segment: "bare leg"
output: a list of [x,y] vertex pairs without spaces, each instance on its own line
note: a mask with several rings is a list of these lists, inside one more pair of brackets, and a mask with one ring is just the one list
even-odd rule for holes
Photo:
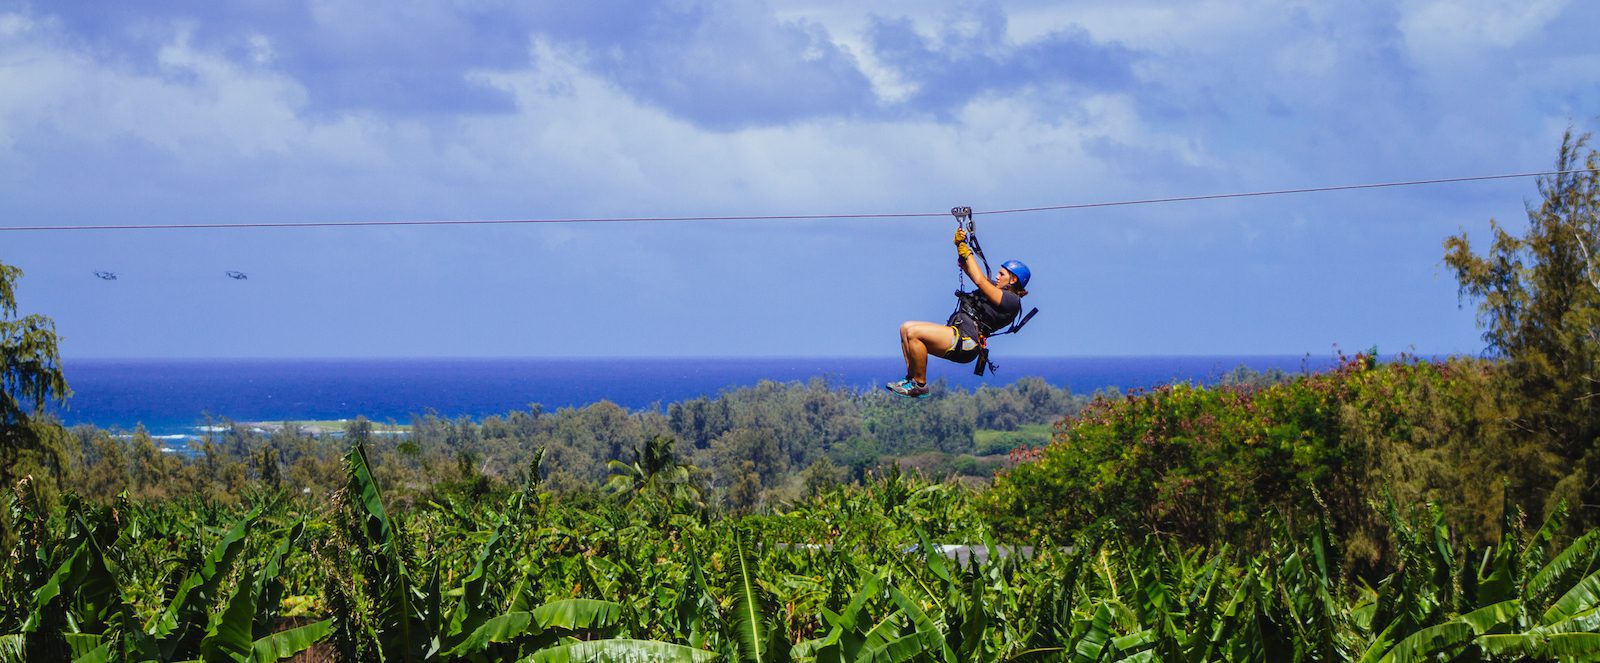
[[954,335],[950,327],[938,323],[915,321],[906,321],[900,328],[901,344],[906,363],[907,375],[920,384],[926,384],[926,370],[927,358],[930,353],[942,356],[953,347]]

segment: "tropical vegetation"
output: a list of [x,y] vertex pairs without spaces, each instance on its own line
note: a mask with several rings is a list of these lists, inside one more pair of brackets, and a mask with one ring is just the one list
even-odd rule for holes
[[43,509],[26,481],[5,500],[23,534],[0,581],[0,660],[280,660],[294,656],[359,660],[701,660],[810,661],[1431,660],[1440,655],[1471,660],[1600,656],[1600,529],[1561,545],[1564,508],[1533,529],[1515,507],[1505,513],[1496,546],[1464,546],[1438,508],[1408,511],[1390,501],[1380,514],[1390,523],[1397,569],[1372,584],[1342,570],[1326,516],[1295,529],[1280,518],[1257,550],[1221,543],[1191,547],[1174,539],[1106,528],[1042,538],[1029,547],[998,543],[975,489],[888,472],[823,492],[770,514],[716,519],[675,481],[674,466],[618,468],[617,497],[583,505],[559,502],[533,477],[520,488],[477,500],[445,499],[399,512],[387,507],[363,445],[356,444],[344,458],[347,484],[330,502],[262,492],[230,508],[184,499],[150,504],[124,499],[103,507],[71,498],[60,509]]
[[[1213,386],[1181,384],[1083,399],[1035,381],[912,405],[817,384],[759,386],[644,413],[606,404],[545,413],[536,408],[478,422],[422,416],[400,437],[357,418],[337,438],[225,428],[188,459],[160,452],[148,435],[61,429],[47,407],[69,396],[49,319],[17,315],[14,268],[0,267],[0,534],[0,660],[671,661],[1450,661],[1600,660],[1600,409],[1600,171],[1584,137],[1569,137],[1520,238],[1497,224],[1489,253],[1480,257],[1464,235],[1447,239],[1445,260],[1480,311],[1487,357],[1383,361],[1361,352],[1321,375],[1234,375]],[[913,468],[915,459],[939,454],[937,477]]]

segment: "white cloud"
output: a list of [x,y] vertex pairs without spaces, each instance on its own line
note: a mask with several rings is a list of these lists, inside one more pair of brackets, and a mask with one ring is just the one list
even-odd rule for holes
[[0,36],[12,37],[23,33],[30,27],[32,22],[25,16],[20,14],[4,13],[0,15]]
[[482,79],[512,94],[519,105],[516,118],[485,117],[470,121],[468,143],[479,147],[476,167],[485,172],[543,172],[567,179],[570,190],[611,193],[592,202],[610,214],[652,209],[667,201],[680,211],[816,210],[819,205],[859,210],[930,206],[926,201],[937,191],[958,189],[999,198],[1034,187],[1032,198],[1058,189],[1063,173],[1096,170],[1083,144],[1098,140],[1184,153],[1178,158],[1195,161],[1191,146],[1143,126],[1130,99],[1100,94],[1069,101],[1078,111],[1059,121],[1061,99],[1030,95],[975,98],[958,112],[954,122],[831,119],[726,132],[707,132],[630,98],[575,58],[544,43],[535,45],[535,70],[478,74]]
[[70,48],[44,24],[34,23],[17,32],[18,39],[5,48],[4,58],[24,64],[0,69],[0,132],[14,148],[19,132],[50,128],[75,139],[100,143],[132,138],[190,158],[228,158],[269,152],[286,153],[306,129],[295,113],[304,95],[293,81],[265,71],[244,71],[221,56],[195,51],[184,33],[177,33],[159,53],[157,71],[141,72],[109,66]]
[[162,77],[107,78],[103,69],[85,77],[101,79],[95,85],[116,99],[115,111],[97,119],[109,127],[137,135],[176,153],[196,152],[250,157],[263,153],[287,154],[306,133],[307,126],[297,115],[297,110],[304,102],[304,91],[292,80],[261,70],[245,71],[226,58],[194,50],[185,32],[159,51],[157,59]]
[[[1020,40],[1027,40],[1072,26],[1084,27],[1096,40],[1120,42],[1135,48],[1161,53],[1182,52],[1239,52],[1242,46],[1260,46],[1258,39],[1270,35],[1270,26],[1280,25],[1300,11],[1313,16],[1334,11],[1325,8],[1329,3],[1275,0],[1209,0],[1175,3],[1164,0],[1097,0],[1069,4],[1049,2],[1025,3],[1011,11],[1011,31]],[[1252,37],[1250,41],[1240,41],[1245,36]]]
[[[1550,157],[1548,105],[1599,71],[1590,52],[1559,58],[1525,53],[1509,83],[1491,93],[1448,76],[1413,85],[1406,70],[1412,32],[1402,44],[1388,8],[1210,0],[1196,4],[1140,2],[1009,6],[1003,50],[1084,26],[1097,44],[1113,39],[1140,53],[1136,84],[1098,93],[1064,82],[1029,83],[963,100],[941,114],[831,113],[710,131],[630,89],[604,54],[571,35],[530,40],[528,63],[462,74],[515,100],[508,112],[446,112],[433,115],[313,110],[306,83],[275,67],[297,50],[284,34],[262,34],[224,46],[170,25],[155,59],[135,65],[93,49],[49,20],[0,14],[0,169],[18,176],[0,182],[0,199],[79,210],[68,174],[79,164],[111,163],[124,170],[86,174],[112,204],[159,183],[171,196],[139,211],[177,220],[184,215],[263,220],[936,211],[961,203],[983,209],[1387,179],[1391,175],[1464,174],[1531,155],[1541,165]],[[325,243],[306,262],[404,280],[420,301],[448,300],[459,326],[477,327],[473,301],[452,299],[454,289],[489,290],[497,280],[538,282],[551,270],[604,262],[640,290],[595,315],[627,318],[656,310],[704,265],[680,255],[684,246],[724,252],[762,272],[762,296],[741,304],[737,316],[783,323],[842,282],[835,276],[804,284],[779,268],[826,255],[867,270],[946,245],[907,227],[866,224],[621,226],[520,229],[519,244],[490,242],[474,232],[396,232],[362,255]],[[1262,253],[1302,248],[1307,257],[1372,229],[1339,217],[1353,197],[1208,206],[1127,208],[1071,218],[1083,225],[993,222],[995,248],[1024,247],[1039,274],[1094,280],[1099,270],[1195,270],[1211,259],[1237,265],[1261,256],[1231,251],[1236,243]],[[918,92],[900,73],[873,59],[865,37],[870,15],[851,5],[782,2],[777,19],[815,26],[856,59],[886,109]],[[910,4],[871,6],[886,17],[909,16],[922,37],[939,39],[949,12]],[[301,257],[290,250],[308,234],[231,250],[276,269]],[[1526,49],[1540,28],[1523,25],[1494,36]],[[1296,258],[1283,266],[1335,281],[1333,268]],[[420,325],[401,351],[427,347],[440,328]],[[166,252],[183,240],[204,253],[207,239],[196,235],[142,246]],[[502,353],[519,348],[493,331],[470,330]],[[613,337],[574,339],[578,352],[604,352]],[[383,278],[374,278],[342,296],[389,292]],[[900,315],[864,301],[844,316]],[[712,338],[670,352],[717,351],[723,341]],[[890,282],[888,268],[842,279]],[[1390,248],[1372,248],[1379,259],[1414,261]],[[338,296],[308,293],[338,311]],[[949,260],[927,258],[943,278]],[[1418,251],[1436,262],[1436,240]],[[1161,292],[1139,292],[1160,309]],[[1146,336],[1143,350],[1165,349]],[[352,312],[374,312],[354,300]]]
[[270,65],[276,57],[271,38],[266,35],[258,34],[252,34],[246,40],[249,47],[249,56],[252,62],[259,66]]
[[830,31],[837,46],[855,60],[861,73],[865,76],[872,88],[874,96],[884,106],[904,101],[919,91],[920,87],[914,82],[906,80],[897,70],[880,61],[876,54],[866,43],[860,33],[843,35]]
[[1483,52],[1485,46],[1500,49],[1509,48],[1536,34],[1566,9],[1571,0],[1409,0],[1400,4],[1402,14],[1399,24],[1413,57],[1423,61],[1445,60],[1463,55]]
[[[1294,20],[1325,21],[1312,4],[1260,18],[1260,3],[1207,2],[1192,6],[1092,3],[1062,9],[1026,5],[1011,13],[1011,33],[1025,39],[1082,24],[1099,38],[1127,39],[1135,49],[1162,45],[1183,53],[1142,69],[1155,91],[1096,94],[1040,87],[971,99],[946,124],[919,118],[834,118],[710,133],[631,96],[570,49],[536,40],[529,69],[471,72],[470,79],[512,93],[518,107],[513,114],[464,115],[432,123],[376,113],[309,114],[305,88],[285,74],[198,48],[175,29],[151,71],[129,70],[94,60],[23,16],[6,16],[0,28],[20,37],[4,47],[7,59],[30,64],[0,70],[0,136],[14,145],[19,127],[51,126],[78,140],[107,143],[131,136],[198,167],[228,171],[240,159],[271,159],[301,178],[329,187],[342,182],[357,196],[398,189],[384,199],[434,198],[433,210],[510,203],[531,192],[578,215],[811,209],[819,201],[853,209],[880,209],[898,201],[929,199],[951,190],[1031,202],[1078,194],[1062,181],[1105,194],[1151,184],[1118,182],[1115,166],[1131,152],[1193,169],[1227,172],[1278,167],[1287,160],[1251,155],[1262,150],[1294,150],[1295,144],[1229,140],[1226,131],[1271,131],[1274,125],[1250,126],[1273,93],[1288,99],[1304,130],[1350,103],[1350,72],[1360,64],[1345,53],[1363,48],[1316,30],[1287,30],[1244,51],[1233,47],[1245,35],[1269,36]],[[779,19],[812,21],[853,53],[866,52],[858,39],[869,15],[832,6],[791,4],[779,8]],[[1152,100],[1190,112],[1207,94],[1220,97],[1224,126],[1182,118],[1164,123],[1150,119]],[[882,67],[872,77],[879,97],[891,101],[913,90]],[[271,61],[272,40],[258,34],[249,57]],[[1199,66],[1189,48],[1227,53],[1209,66]],[[1364,114],[1407,100],[1378,98],[1364,106]],[[872,60],[858,55],[865,71],[874,71]]]

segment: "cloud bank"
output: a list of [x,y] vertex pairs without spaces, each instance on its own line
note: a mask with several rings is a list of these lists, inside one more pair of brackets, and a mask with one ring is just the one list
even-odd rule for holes
[[[1392,5],[1263,2],[883,3],[769,2],[393,4],[380,13],[358,2],[312,1],[261,4],[64,2],[0,5],[0,186],[15,223],[129,223],[933,211],[964,203],[982,209],[1525,170],[1546,165],[1565,126],[1585,126],[1600,106],[1600,52],[1584,34],[1600,9],[1572,2],[1404,2]],[[899,319],[942,317],[950,273],[941,224],[819,224],[516,228],[497,231],[7,237],[0,259],[29,269],[35,306],[57,316],[75,354],[872,354],[887,350]],[[1514,220],[1532,184],[993,220],[985,244],[1024,253],[1063,315],[1055,332],[1010,341],[1031,355],[1319,351],[1334,342],[1470,352],[1477,336],[1437,269],[1440,239],[1493,216]],[[249,292],[216,291],[220,331],[154,321],[138,334],[105,323],[118,315],[153,321],[178,319],[196,307],[167,286],[109,291],[75,277],[100,266],[167,275],[196,256],[258,266]],[[506,310],[535,292],[567,292],[591,331],[555,347],[505,330],[539,328],[540,310]],[[301,333],[304,317],[272,315],[285,309],[336,320],[349,333]],[[653,329],[769,329],[771,333],[638,334],[640,324]],[[245,328],[284,342],[236,340]],[[816,309],[842,321],[814,329]]]

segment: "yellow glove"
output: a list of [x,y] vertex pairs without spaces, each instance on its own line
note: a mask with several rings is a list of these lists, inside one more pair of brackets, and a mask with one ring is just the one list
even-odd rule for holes
[[954,236],[954,242],[957,248],[958,256],[963,260],[971,256],[973,252],[966,242],[966,231],[963,229],[957,229]]

